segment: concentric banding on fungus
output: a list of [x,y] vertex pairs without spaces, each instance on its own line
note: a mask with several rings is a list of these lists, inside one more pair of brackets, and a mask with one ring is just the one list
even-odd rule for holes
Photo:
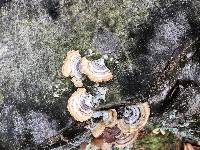
[[139,107],[135,106],[129,106],[125,111],[123,115],[124,115],[124,121],[128,124],[132,124],[136,122],[140,117],[140,112],[141,114]]
[[62,67],[62,72],[64,76],[68,77],[70,77],[68,76],[73,77],[72,80],[72,82],[76,85],[74,86],[79,87],[83,86],[82,82],[82,78],[83,78],[80,69],[81,71],[81,63],[80,65],[81,61],[81,56],[78,51],[76,51],[72,50],[67,53],[67,56]]
[[99,59],[97,60],[96,60],[89,62],[89,66],[92,72],[93,71],[95,73],[104,74],[104,73],[109,71],[109,69],[105,66],[104,59]]
[[93,102],[93,96],[87,93],[85,88],[78,88],[77,91],[75,91],[69,99],[68,101],[68,105],[67,106],[68,110],[73,117],[78,121],[82,122],[87,120],[91,118],[93,114],[93,109],[95,105]]
[[90,127],[92,135],[96,138],[100,136],[100,134],[101,136],[105,128],[105,125],[103,121],[101,120],[100,122],[91,124]]
[[128,106],[129,112],[128,114],[125,110],[124,114],[124,117],[122,119],[118,120],[118,124],[117,125],[123,133],[132,133],[137,131],[144,127],[148,120],[150,114],[150,110],[149,106],[147,102],[137,105]]
[[113,77],[113,76],[109,69],[105,66],[104,59],[100,59],[92,61],[87,60],[85,56],[83,59],[82,57],[81,64],[81,71],[82,73],[87,75],[89,78],[91,80],[97,83],[105,81],[108,81],[112,79]]
[[127,134],[121,134],[121,136],[117,137],[115,143],[117,147],[122,148],[126,147],[131,144],[136,140],[138,136],[138,132],[133,132],[135,133]]

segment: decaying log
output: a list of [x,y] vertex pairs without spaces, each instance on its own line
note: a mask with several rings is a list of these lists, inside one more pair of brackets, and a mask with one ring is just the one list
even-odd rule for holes
[[79,147],[80,143],[84,142],[88,142],[91,136],[91,132],[87,129],[83,127],[79,128],[64,128],[60,130],[58,134],[49,138],[48,138],[42,143],[38,145],[37,145],[36,149],[39,150],[47,150],[58,147],[75,148]]

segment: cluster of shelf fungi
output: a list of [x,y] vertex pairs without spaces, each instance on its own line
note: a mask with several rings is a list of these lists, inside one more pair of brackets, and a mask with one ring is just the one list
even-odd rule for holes
[[[90,144],[94,144],[101,149],[108,149],[112,147],[119,147],[121,148],[130,145],[137,139],[138,133],[145,125],[147,123],[150,113],[150,108],[148,102],[141,103],[136,105],[128,102],[124,103],[123,102],[112,107],[108,106],[102,107],[104,108],[99,107],[100,101],[94,96],[87,92],[83,85],[83,81],[86,75],[92,82],[98,83],[105,82],[111,80],[113,76],[110,70],[106,66],[103,59],[94,60],[90,61],[85,57],[82,58],[78,51],[69,51],[65,60],[62,68],[62,72],[65,77],[70,77],[77,89],[70,97],[67,104],[67,108],[73,118],[78,121],[70,128],[65,128],[61,130],[59,134],[46,140],[39,146],[43,148],[53,147],[57,147],[61,145],[69,145],[73,143],[77,138],[81,138],[83,134],[84,135],[89,135],[89,138],[93,137]],[[182,50],[179,54],[174,56],[169,62],[165,69],[156,82],[165,80],[165,76],[170,76],[170,72],[172,72],[178,66],[170,64],[179,64],[180,61],[188,51],[188,48],[192,45],[199,40],[195,40],[195,42],[190,43],[187,47]],[[191,150],[189,143],[184,144],[184,149]],[[158,107],[152,103],[151,109],[154,109]],[[96,143],[101,143],[100,145]],[[76,145],[77,147],[80,145]],[[160,84],[153,84],[156,85]]]
[[[89,60],[85,57],[81,57],[78,51],[73,50],[68,52],[62,68],[62,72],[65,77],[70,77],[72,82],[78,89],[72,94],[67,103],[67,108],[73,118],[77,121],[82,123],[82,129],[86,132],[91,133],[93,139],[90,144],[94,144],[95,146],[99,146],[100,149],[108,149],[114,147],[124,148],[132,144],[137,139],[138,133],[145,125],[147,122],[150,114],[150,110],[149,106],[147,102],[134,105],[130,105],[125,107],[120,106],[112,109],[97,110],[100,103],[99,99],[87,92],[83,85],[83,81],[86,75],[92,82],[98,83],[105,82],[111,80],[113,76],[110,70],[106,66],[102,58],[95,60]],[[52,145],[59,141],[65,143],[65,144],[69,142],[69,138],[66,138],[63,132],[56,137],[48,139],[48,145]],[[101,140],[100,145],[97,144],[95,145],[95,141],[98,141]]]

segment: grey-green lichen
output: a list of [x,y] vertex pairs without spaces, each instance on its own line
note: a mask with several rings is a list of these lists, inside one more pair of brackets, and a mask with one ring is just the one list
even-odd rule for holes
[[2,91],[0,89],[0,106],[4,101],[4,96]]
[[95,2],[87,1],[73,1],[67,2],[62,4],[62,13],[60,14],[67,16],[67,20],[69,21],[71,27],[71,32],[66,39],[61,39],[66,41],[64,47],[72,48],[81,50],[85,50],[90,49],[95,50],[94,46],[91,43],[93,36],[97,29],[101,27],[106,28],[113,33],[116,37],[120,39],[120,43],[123,48],[125,41],[128,34],[128,26],[131,25],[133,30],[138,28],[136,27],[147,19],[149,13],[149,9],[155,6],[156,0],[149,1],[145,0],[141,1],[138,0],[134,1],[129,0],[127,1],[116,1],[110,0],[108,1],[93,1]]

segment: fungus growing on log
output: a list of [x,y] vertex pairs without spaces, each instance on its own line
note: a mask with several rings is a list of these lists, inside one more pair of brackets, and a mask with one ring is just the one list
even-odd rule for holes
[[104,59],[100,59],[92,61],[87,60],[86,57],[83,57],[81,61],[81,72],[89,77],[90,80],[96,82],[96,83],[108,81],[112,79],[113,77],[112,73],[110,71],[106,66],[104,62]]
[[91,124],[90,127],[92,135],[97,138],[98,137],[102,134],[105,128],[105,125],[103,121],[101,120],[100,122]]
[[149,106],[147,102],[137,105],[127,106],[123,114],[123,118],[119,120],[118,121],[118,125],[117,125],[123,132],[124,133],[133,133],[139,130],[144,127],[148,120],[150,114],[150,110]]
[[72,79],[71,81],[72,81],[76,87],[81,87],[83,86],[82,79],[83,78],[81,73],[80,70],[81,64],[80,66],[81,60],[81,54],[80,56],[79,51],[76,51],[72,50],[67,53],[67,56],[62,67],[62,72],[64,76],[69,77],[69,76],[73,78]]
[[[92,95],[87,93],[85,88],[78,88],[71,96],[68,101],[67,108],[71,115],[78,121],[83,122],[93,118],[93,119],[89,125],[89,129],[96,140],[101,149],[108,149],[115,145],[116,147],[123,148],[127,146],[132,144],[137,138],[139,130],[143,128],[147,122],[150,114],[150,110],[149,106],[147,102],[142,104],[126,106],[122,108],[122,112],[121,110],[117,112],[115,109],[111,109],[96,111],[94,111],[98,103],[98,98],[93,97]],[[63,75],[67,77],[69,76],[72,77],[72,81],[77,88],[83,86],[82,79],[82,73],[88,76],[90,80],[96,82],[96,83],[103,82],[111,80],[113,76],[109,69],[106,66],[103,59],[100,59],[91,61],[86,59],[86,57],[81,58],[81,56],[78,51],[71,51],[67,53],[67,57],[62,68]],[[120,115],[121,119],[117,119]]]
[[[118,127],[115,126],[111,128],[106,127],[101,135],[93,139],[95,140],[92,141],[96,141],[101,140],[101,145],[99,145],[97,146],[102,148],[100,149],[106,148],[105,146],[107,146],[107,148],[110,148],[113,146],[111,145],[115,145],[116,147],[123,148],[129,145],[133,144],[133,142],[137,139],[138,133],[139,132],[136,132],[128,134],[124,134]],[[96,145],[95,142],[94,144]]]
[[129,145],[133,144],[133,142],[137,139],[138,135],[138,131],[128,134],[122,134],[117,137],[116,138],[115,145],[120,148],[123,148]]
[[103,111],[98,111],[94,112],[93,118],[102,118],[102,120],[105,125],[105,127],[112,127],[116,125],[117,123],[117,113],[115,109],[111,109]]
[[69,99],[68,102],[67,106],[68,110],[73,117],[78,121],[82,122],[87,120],[91,118],[93,114],[93,109],[96,105],[97,104],[94,98],[91,94],[86,93],[86,89],[84,88],[78,88],[77,91],[74,92]]
[[99,137],[103,132],[106,127],[112,127],[116,125],[117,121],[117,113],[115,109],[109,109],[111,110],[104,111],[100,111],[94,112],[93,116],[91,117],[96,118],[100,118],[100,117],[104,118],[102,119],[97,123],[92,123],[91,128],[90,126],[92,134],[95,137]]

